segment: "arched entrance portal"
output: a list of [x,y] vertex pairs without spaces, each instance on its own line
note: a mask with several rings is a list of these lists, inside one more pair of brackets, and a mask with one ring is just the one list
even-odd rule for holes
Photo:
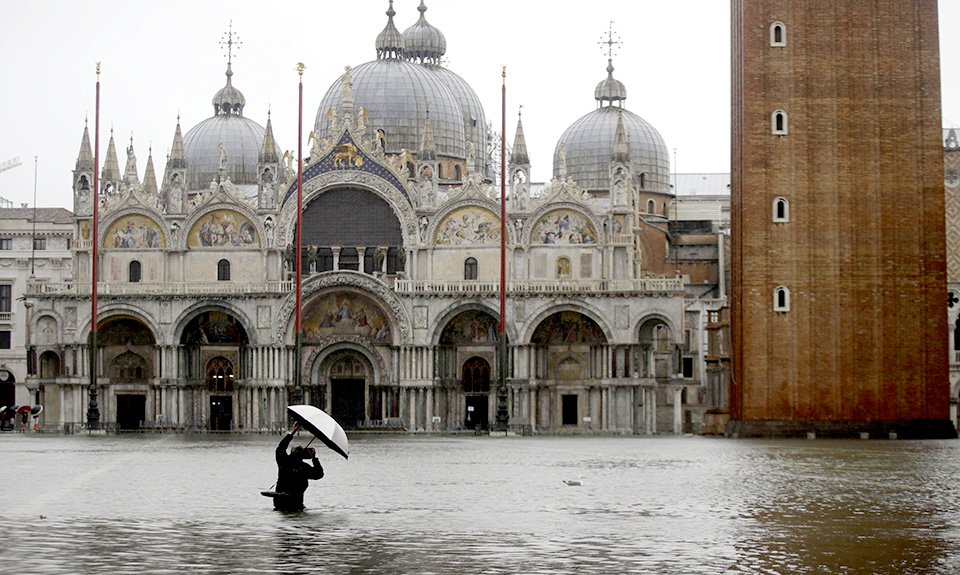
[[466,415],[464,423],[466,429],[487,429],[489,425],[489,404],[491,369],[489,363],[483,358],[475,356],[468,359],[464,364],[462,370],[462,389],[465,399],[465,409]]
[[106,373],[109,378],[112,393],[115,397],[115,421],[119,430],[138,430],[147,418],[146,401],[151,381],[154,377],[154,356],[156,348],[154,337],[150,329],[137,319],[123,316],[117,316],[106,319],[99,329],[98,338]]
[[243,388],[244,366],[242,361],[249,339],[243,324],[232,312],[222,309],[211,309],[198,313],[185,325],[180,338],[180,374],[186,378],[203,382],[202,392],[193,399],[195,410],[193,416],[199,418],[199,425],[213,431],[227,431],[235,429],[235,409],[238,405],[238,388]]

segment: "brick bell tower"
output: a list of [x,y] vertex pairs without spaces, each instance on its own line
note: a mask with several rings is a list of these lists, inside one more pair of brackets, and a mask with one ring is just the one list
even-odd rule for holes
[[950,420],[947,344],[943,165],[937,0],[732,0],[732,269],[731,318],[734,376],[731,385],[731,436],[856,436],[914,438],[957,437]]

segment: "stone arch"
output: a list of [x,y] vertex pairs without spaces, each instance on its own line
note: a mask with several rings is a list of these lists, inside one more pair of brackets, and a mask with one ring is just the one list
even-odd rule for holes
[[[602,221],[582,205],[571,202],[547,203],[532,214],[528,220],[530,224],[524,228],[522,241],[528,245],[547,245],[554,244],[593,245],[605,243],[606,239],[603,229]],[[563,233],[568,235],[559,238]],[[554,241],[550,241],[552,233]]]
[[51,348],[40,353],[38,362],[39,376],[42,379],[50,379],[58,377],[62,374],[62,364],[61,359],[58,353]]
[[648,313],[640,317],[636,322],[633,331],[635,341],[642,343],[645,339],[651,338],[653,334],[645,332],[650,330],[658,323],[668,326],[667,327],[673,335],[672,343],[676,343],[679,335],[678,327],[675,324],[667,315],[657,312]]
[[531,315],[523,334],[523,341],[529,343],[540,324],[551,315],[566,311],[574,311],[592,320],[601,330],[607,343],[614,341],[613,332],[609,324],[604,318],[603,314],[583,303],[568,299],[562,299],[555,302],[551,302],[538,311]]
[[155,215],[147,210],[138,208],[130,208],[121,211],[107,219],[100,228],[99,245],[106,249],[162,249],[168,246],[167,234],[160,222],[156,219]]
[[[385,179],[369,172],[350,170],[337,170],[323,173],[304,181],[303,204],[305,208],[319,196],[329,191],[345,188],[356,188],[373,193],[385,201],[393,210],[400,224],[404,245],[414,245],[418,242],[416,216],[405,194]],[[296,202],[285,201],[278,218],[277,235],[278,241],[285,245],[293,244],[297,213]]]
[[[193,249],[243,247],[256,248],[262,247],[265,231],[256,214],[246,206],[236,203],[214,203],[207,206],[191,215],[184,224],[184,232],[176,239],[177,249]],[[220,238],[226,238],[226,243],[217,243],[221,240],[203,239],[207,236],[200,233],[207,222],[223,228]],[[233,225],[233,231],[222,227]]]
[[[335,288],[350,288],[359,293],[363,293],[381,305],[391,321],[390,340],[394,345],[413,342],[412,324],[406,309],[395,292],[380,281],[364,273],[344,270],[338,272],[315,274],[302,283],[302,300],[308,302],[315,294]],[[295,293],[290,293],[283,301],[275,318],[273,339],[276,343],[285,342],[293,343]]]
[[[471,198],[458,201],[448,202],[438,211],[428,227],[426,233],[427,242],[431,245],[437,245],[438,233],[442,233],[449,220],[459,212],[471,209],[478,210],[490,213],[496,222],[496,244],[499,244],[500,216],[500,206],[495,202],[481,198]],[[506,225],[507,244],[515,244],[518,239],[513,225]]]
[[214,311],[225,312],[237,320],[245,333],[248,345],[257,345],[255,328],[249,317],[238,307],[227,301],[219,301],[215,303],[207,302],[198,302],[183,310],[173,323],[172,343],[176,344],[181,342],[184,337],[184,331],[190,323],[200,315],[207,312]]
[[[434,345],[439,345],[444,331],[450,322],[458,316],[469,311],[477,311],[486,313],[499,323],[499,310],[491,304],[480,302],[475,302],[463,303],[453,302],[449,307],[440,312],[433,323],[432,331],[429,336],[429,341]],[[518,340],[516,325],[508,323],[506,329],[508,341],[514,342]]]
[[[103,327],[110,321],[125,317],[132,319],[142,324],[155,344],[161,340],[158,325],[148,313],[137,307],[128,304],[120,303],[112,303],[104,306],[98,313],[98,334],[101,332]],[[82,329],[77,331],[80,335],[80,341],[85,341],[89,342],[91,330],[91,319],[88,315]]]

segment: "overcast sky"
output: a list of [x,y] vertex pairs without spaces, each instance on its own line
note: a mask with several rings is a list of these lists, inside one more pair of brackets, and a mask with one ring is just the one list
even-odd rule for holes
[[[71,180],[86,117],[93,137],[95,102],[95,62],[101,61],[101,166],[112,126],[122,172],[131,133],[142,178],[151,144],[157,175],[161,179],[179,113],[184,132],[213,114],[211,98],[225,83],[226,54],[220,44],[230,24],[242,45],[235,51],[233,84],[247,97],[244,115],[264,125],[270,108],[276,137],[282,149],[297,150],[297,62],[304,62],[304,134],[309,133],[323,95],[347,65],[354,66],[375,59],[375,39],[386,23],[387,0],[360,0],[344,3],[298,0],[280,3],[192,0],[141,2],[126,0],[34,0],[4,3],[4,29],[0,37],[4,90],[0,91],[0,163],[18,156],[23,165],[0,173],[0,198],[33,205],[35,155],[37,159],[37,206],[72,208]],[[729,0],[601,0],[583,1],[427,0],[427,20],[447,36],[446,66],[466,80],[481,98],[488,120],[500,130],[501,65],[507,65],[507,139],[512,142],[521,105],[534,182],[550,178],[554,145],[564,130],[595,107],[594,88],[606,75],[607,54],[600,45],[611,25],[621,42],[614,56],[615,75],[628,89],[627,107],[659,130],[670,150],[672,167],[680,172],[729,172]],[[940,0],[942,88],[945,126],[960,125],[960,1]],[[419,0],[395,0],[395,25],[401,31],[417,22]]]

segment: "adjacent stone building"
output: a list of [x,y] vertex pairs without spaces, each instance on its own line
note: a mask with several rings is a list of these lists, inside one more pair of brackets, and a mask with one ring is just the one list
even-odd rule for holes
[[[57,346],[56,322],[51,319],[36,321],[31,317],[32,303],[24,298],[28,283],[37,286],[53,283],[58,285],[73,274],[72,242],[74,223],[73,216],[68,210],[61,208],[0,207],[0,406],[38,404],[39,376],[52,377],[61,371]],[[49,352],[37,356],[35,344],[31,345],[29,341],[50,346]]]

